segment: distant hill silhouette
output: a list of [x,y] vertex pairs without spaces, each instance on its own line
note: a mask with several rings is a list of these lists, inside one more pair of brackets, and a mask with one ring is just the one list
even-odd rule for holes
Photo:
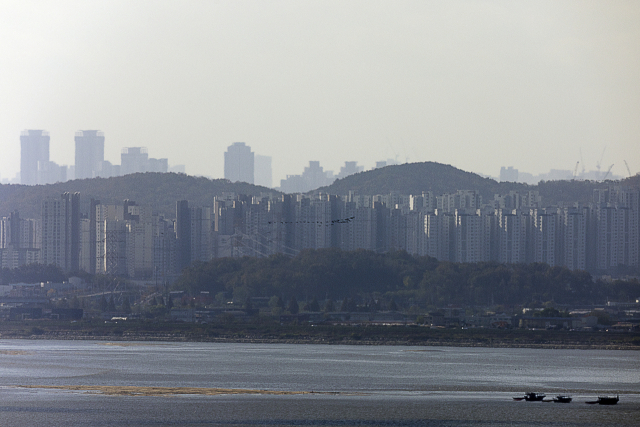
[[[315,190],[330,194],[346,195],[351,190],[363,195],[382,194],[393,192],[404,194],[420,194],[424,191],[431,191],[436,195],[447,193],[452,193],[458,190],[478,190],[482,196],[485,202],[492,200],[495,194],[505,194],[512,190],[519,191],[539,191],[545,206],[555,205],[559,202],[588,202],[592,200],[593,189],[621,183],[620,181],[609,181],[603,182],[571,180],[567,181],[542,181],[537,185],[509,182],[498,182],[490,178],[484,178],[477,174],[463,171],[452,166],[433,162],[423,162],[389,166],[369,171],[359,173],[337,180],[331,185]],[[640,175],[623,180],[622,183],[640,188]]]
[[[80,192],[82,202],[86,205],[91,198],[98,199],[104,204],[120,204],[125,199],[130,199],[141,205],[149,205],[168,218],[175,217],[175,201],[188,200],[191,206],[211,206],[213,197],[226,192],[249,195],[258,195],[264,192],[276,192],[275,190],[246,183],[232,183],[224,179],[213,180],[206,178],[173,173],[139,173],[118,177],[85,179],[47,185],[28,186],[24,185],[0,185],[0,217],[9,215],[11,211],[18,210],[22,218],[39,218],[41,214],[41,201],[47,198],[59,198],[63,192]],[[315,190],[331,194],[346,195],[351,190],[363,195],[386,194],[393,191],[403,194],[420,194],[424,191],[433,191],[435,195],[463,190],[478,190],[486,202],[493,199],[494,194],[505,194],[512,190],[538,190],[545,206],[555,205],[559,202],[588,202],[592,200],[593,189],[622,183],[640,190],[640,174],[621,181],[596,182],[592,181],[544,181],[534,186],[518,183],[500,182],[447,165],[431,162],[424,162],[390,166],[356,174],[335,181],[332,185]]]
[[177,200],[188,200],[192,206],[212,206],[214,196],[220,196],[224,192],[234,192],[238,194],[258,195],[262,192],[271,192],[275,190],[246,183],[232,183],[224,179],[213,180],[206,178],[173,173],[139,173],[118,177],[75,180],[55,184],[31,186],[21,185],[0,185],[0,216],[8,216],[11,211],[18,210],[22,218],[39,218],[41,214],[41,201],[47,198],[59,198],[63,192],[81,192],[81,202],[86,203],[92,198],[100,200],[104,204],[121,204],[124,199],[130,199],[141,205],[148,205],[170,218],[175,217],[175,204]]
[[512,190],[523,190],[529,188],[526,184],[510,183],[501,183],[489,178],[484,178],[477,174],[463,171],[452,166],[433,162],[424,162],[389,166],[355,174],[336,181],[331,185],[317,190],[332,194],[346,195],[351,190],[355,190],[359,194],[385,194],[391,192],[398,192],[404,194],[419,194],[424,191],[431,191],[438,195],[445,193],[451,193],[457,190],[479,190],[484,198],[495,193]]

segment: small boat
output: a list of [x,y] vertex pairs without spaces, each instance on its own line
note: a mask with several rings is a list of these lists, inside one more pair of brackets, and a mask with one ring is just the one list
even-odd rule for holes
[[566,395],[557,395],[554,399],[553,397],[553,402],[560,403],[569,403],[573,400],[572,399],[570,396]]
[[523,400],[528,401],[541,401],[547,396],[543,393],[541,393],[529,392],[524,394],[524,396],[520,397],[513,397],[513,400],[519,401]]
[[616,405],[619,401],[619,397],[617,394],[615,397],[611,396],[599,396],[596,401],[588,401],[585,403],[590,404],[611,405]]
[[540,393],[530,392],[524,395],[525,402],[526,401],[541,401],[547,396],[543,393]]

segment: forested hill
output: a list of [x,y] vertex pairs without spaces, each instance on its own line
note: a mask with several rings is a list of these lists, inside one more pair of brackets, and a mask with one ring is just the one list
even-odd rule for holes
[[104,204],[121,204],[124,199],[130,199],[141,205],[153,206],[160,213],[172,219],[175,215],[175,204],[177,200],[187,200],[194,206],[211,206],[213,197],[222,195],[223,192],[234,192],[238,194],[255,195],[274,190],[245,183],[232,183],[224,179],[213,180],[205,178],[173,173],[138,173],[119,177],[76,180],[47,185],[28,186],[24,185],[0,185],[0,217],[9,215],[11,211],[18,210],[22,218],[40,218],[41,201],[47,198],[59,198],[63,192],[81,192],[81,201],[86,202],[92,198],[99,200]]
[[[130,199],[141,205],[150,205],[169,218],[175,217],[175,201],[187,200],[194,206],[211,206],[213,196],[218,196],[225,192],[249,195],[258,195],[263,192],[276,192],[271,189],[244,183],[232,183],[224,179],[213,180],[205,178],[173,173],[139,173],[120,177],[77,180],[47,185],[28,186],[24,185],[0,185],[0,217],[9,215],[11,211],[18,210],[23,218],[39,218],[42,200],[49,198],[59,198],[63,192],[80,192],[83,203],[87,203],[92,198],[99,200],[104,204],[120,204],[125,199]],[[463,190],[479,190],[485,202],[493,199],[494,194],[505,194],[512,190],[538,190],[545,206],[555,205],[559,202],[588,202],[592,200],[593,189],[621,183],[640,189],[640,174],[621,181],[596,182],[592,181],[546,181],[534,186],[519,183],[499,182],[447,165],[431,162],[425,162],[390,166],[352,175],[336,181],[332,185],[315,190],[331,194],[346,195],[351,190],[363,195],[387,194],[393,191],[402,194],[419,194],[424,191],[431,191],[436,195]]]
[[[436,195],[447,193],[452,193],[458,190],[478,190],[482,196],[485,202],[493,199],[495,194],[505,194],[512,190],[519,191],[539,191],[545,206],[558,204],[558,202],[591,202],[594,188],[605,188],[610,185],[619,184],[620,181],[611,181],[601,182],[576,180],[566,181],[541,181],[537,186],[511,182],[498,182],[490,178],[484,178],[477,174],[463,171],[452,166],[433,162],[423,162],[389,166],[352,175],[336,181],[331,185],[315,190],[330,194],[346,195],[351,189],[358,194],[369,195],[396,192],[403,194],[419,194],[424,191],[431,191]],[[640,188],[640,175],[623,180],[623,184]]]
[[329,194],[347,195],[350,190],[354,190],[358,194],[372,195],[377,194],[386,194],[392,192],[398,192],[402,194],[419,194],[424,191],[431,191],[437,195],[454,192],[458,190],[478,190],[484,198],[491,197],[495,194],[512,190],[523,190],[528,188],[527,184],[509,183],[501,183],[489,178],[484,178],[477,174],[463,171],[452,166],[433,162],[422,162],[388,166],[352,175],[336,181],[332,185],[318,189]]
[[196,262],[183,271],[174,287],[196,296],[205,291],[213,296],[222,292],[228,297],[241,302],[250,297],[266,297],[279,296],[285,301],[294,296],[297,300],[326,299],[341,300],[348,298],[363,301],[379,298],[404,302],[422,307],[433,306],[442,307],[452,304],[463,307],[487,305],[490,301],[499,305],[519,305],[552,301],[558,304],[580,305],[603,304],[609,299],[615,301],[633,301],[640,293],[640,284],[638,280],[606,282],[595,281],[588,272],[536,263],[531,264],[465,263],[442,262],[430,257],[412,256],[403,251],[383,254],[363,250],[343,251],[336,249],[305,249],[293,258],[280,254],[264,258],[219,258],[206,262]]

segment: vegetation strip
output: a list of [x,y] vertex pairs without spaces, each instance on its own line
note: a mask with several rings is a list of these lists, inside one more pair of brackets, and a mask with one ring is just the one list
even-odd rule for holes
[[293,391],[258,390],[250,389],[205,388],[195,387],[151,387],[129,386],[108,386],[86,385],[18,385],[19,388],[40,389],[49,389],[94,392],[107,395],[132,396],[157,396],[180,395],[214,395],[247,394],[284,395],[325,394],[337,395],[342,393],[332,392]]

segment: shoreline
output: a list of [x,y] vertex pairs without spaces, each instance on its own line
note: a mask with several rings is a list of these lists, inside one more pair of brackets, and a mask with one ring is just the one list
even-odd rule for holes
[[640,350],[640,331],[582,331],[478,328],[465,329],[420,327],[415,325],[333,325],[287,324],[259,322],[225,322],[206,324],[174,322],[128,321],[107,322],[94,320],[73,322],[59,320],[46,321],[0,322],[0,339],[61,340],[82,340],[124,342],[130,341],[235,343],[254,344],[350,345],[369,346],[387,345],[429,347],[439,346],[460,347],[564,349]]
[[0,341],[7,339],[36,340],[71,340],[117,342],[157,342],[180,343],[229,343],[252,344],[269,344],[328,345],[388,346],[443,347],[496,348],[562,349],[593,350],[640,350],[640,346],[627,344],[590,344],[577,342],[573,343],[541,342],[543,343],[524,342],[518,343],[500,340],[491,340],[487,342],[482,342],[462,340],[413,340],[391,339],[345,339],[305,338],[243,337],[189,337],[179,334],[141,334],[129,333],[121,335],[91,335],[72,333],[66,332],[48,332],[29,336],[0,333]]

